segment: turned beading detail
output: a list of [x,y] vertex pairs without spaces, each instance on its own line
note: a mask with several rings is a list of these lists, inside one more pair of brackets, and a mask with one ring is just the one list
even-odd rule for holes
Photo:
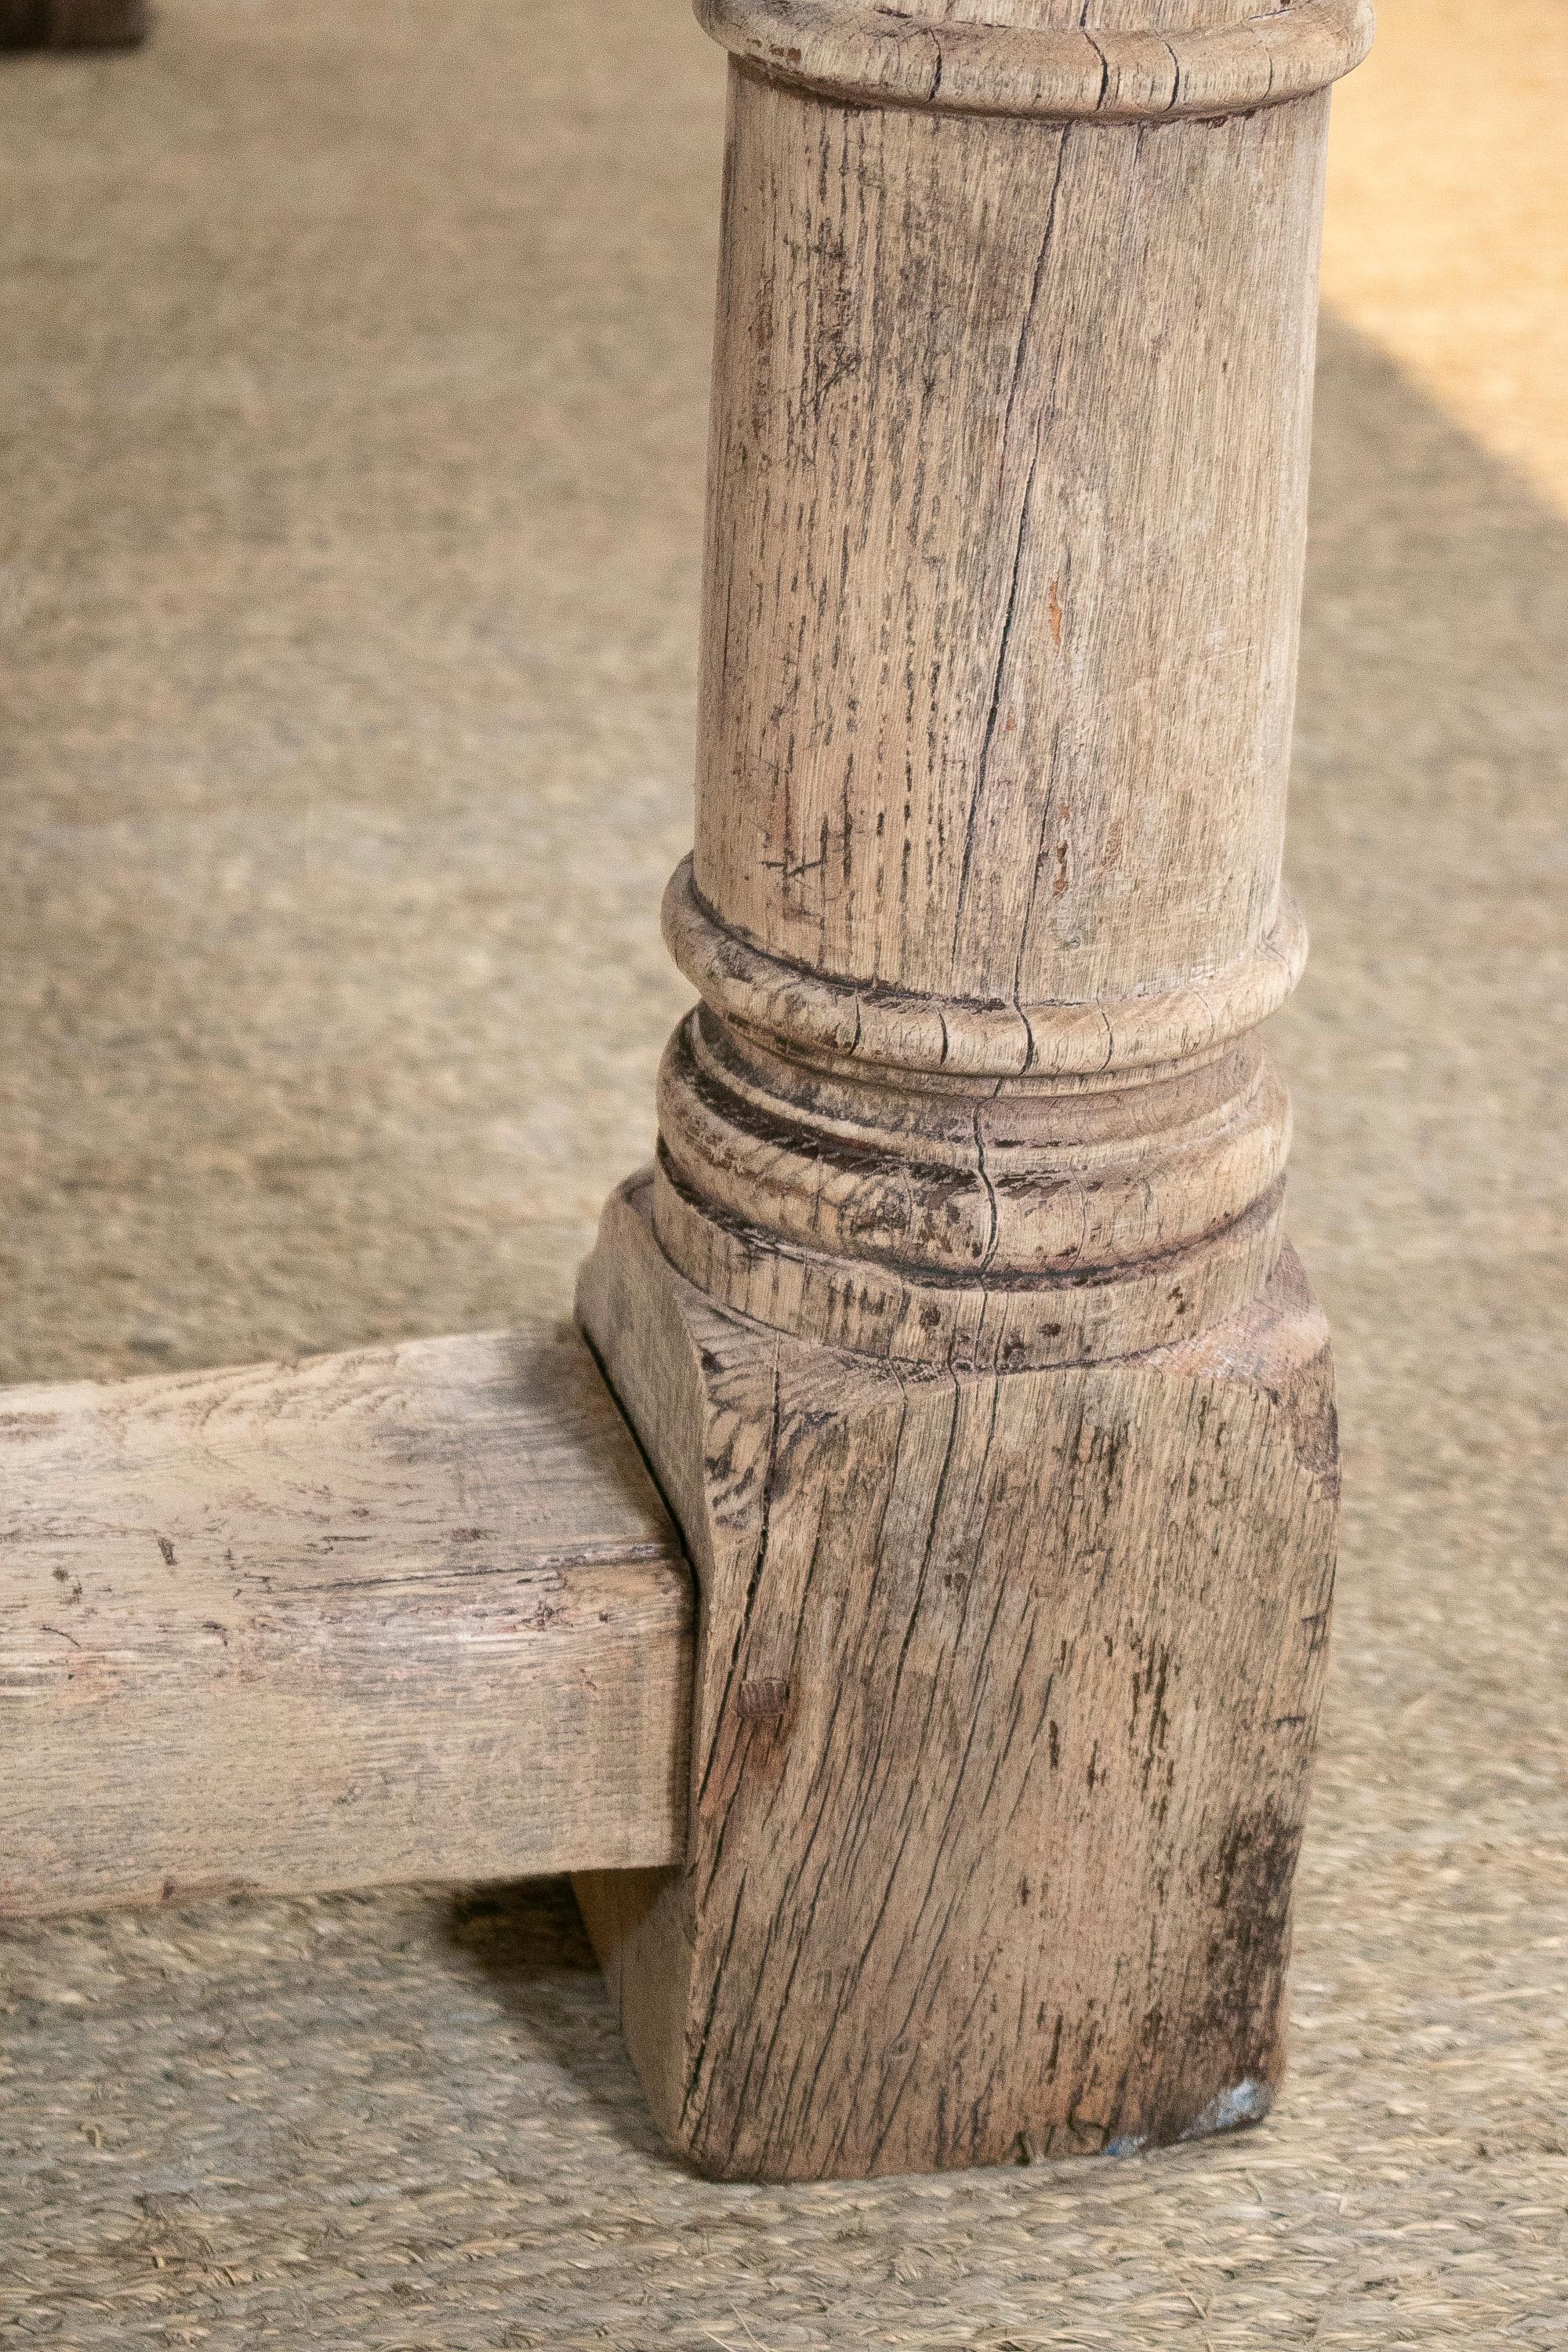
[[1280,104],[1324,88],[1360,63],[1370,47],[1373,23],[1372,0],[1294,0],[1259,10],[1253,0],[908,0],[908,5],[856,5],[856,0],[696,0],[699,19],[735,58],[755,72],[861,104],[1115,122],[1205,117]]
[[656,1222],[666,1252],[706,1290],[763,1320],[877,1355],[1012,1368],[1080,1360],[1178,1339],[1260,1287],[1275,1258],[1289,1113],[1284,1094],[1249,1025],[1289,986],[1302,941],[1294,910],[1268,950],[1211,993],[1193,989],[1134,1007],[1125,1034],[1072,1007],[1004,1008],[832,986],[760,957],[723,936],[695,898],[688,865],[678,871],[667,902],[667,936],[707,1000],[674,1034],[661,1070]]

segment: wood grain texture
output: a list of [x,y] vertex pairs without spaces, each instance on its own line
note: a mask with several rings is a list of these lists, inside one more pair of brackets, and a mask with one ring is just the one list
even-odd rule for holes
[[1256,1034],[1300,972],[1305,935],[1279,880],[1301,569],[1326,91],[1249,112],[1149,126],[855,105],[738,68],[732,75],[714,383],[696,847],[667,899],[667,936],[705,1003],[673,1042],[661,1078],[657,1228],[668,1255],[698,1285],[747,1314],[825,1342],[905,1359],[1026,1369],[1163,1347],[1241,1307],[1267,1280],[1278,1248],[1289,1111]]
[[1289,1904],[1321,1678],[1332,1560],[1336,1462],[1325,1328],[1290,1257],[1253,1307],[1182,1347],[1138,1360],[1001,1375],[879,1362],[787,1338],[715,1306],[668,1266],[650,1231],[646,1179],[612,1203],[583,1282],[580,1310],[685,1529],[703,1597],[686,1859],[680,1870],[579,1879],[579,1892],[656,2114],[676,2145],[718,2177],[853,2176],[1152,2145],[1258,2120],[1282,2065],[1280,2004]]
[[410,1343],[281,1366],[9,1391],[0,1397],[0,1907],[16,1912],[173,1899],[219,1890],[296,1890],[414,1879],[493,1879],[595,1862],[611,1868],[668,1860],[679,1852],[690,1654],[690,1589],[678,1538],[594,1363],[575,1334],[544,1330]]
[[737,78],[732,85],[729,193],[720,294],[695,887],[718,920],[756,948],[815,971],[970,1002],[1055,1005],[1146,997],[1217,978],[1254,954],[1275,923],[1303,546],[1325,99],[1226,121],[1144,130],[850,109]]

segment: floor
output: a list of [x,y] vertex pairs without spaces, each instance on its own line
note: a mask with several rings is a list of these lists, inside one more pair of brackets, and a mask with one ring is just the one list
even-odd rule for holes
[[[1568,1502],[1563,665],[1568,650],[1568,407],[1563,241],[1542,191],[1568,83],[1568,25],[1556,0],[1385,0],[1383,48],[1339,100],[1291,866],[1315,931],[1313,967],[1277,1039],[1298,1108],[1291,1223],[1339,1335],[1348,1500],[1334,1679],[1300,1897],[1289,2091],[1263,2130],[1155,2158],[785,2191],[694,2183],[654,2142],[563,1887],[243,1905],[10,1927],[0,1939],[0,2343],[309,2352],[862,2346],[1139,2352],[1568,2345]],[[605,1188],[647,1152],[654,1059],[685,994],[658,943],[658,890],[689,838],[696,570],[723,74],[679,1],[164,0],[154,42],[135,57],[0,60],[4,711],[0,946],[0,1379],[29,1380],[202,1364],[560,1312]]]

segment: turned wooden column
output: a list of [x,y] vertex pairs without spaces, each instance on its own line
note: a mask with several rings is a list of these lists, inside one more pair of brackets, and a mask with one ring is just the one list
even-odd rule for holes
[[712,433],[696,845],[666,904],[670,949],[702,1000],[672,1041],[660,1084],[658,1166],[613,1202],[582,1286],[581,1317],[679,1520],[703,1595],[687,1859],[679,1870],[580,1882],[651,2102],[676,2143],[720,2175],[858,2174],[1167,2141],[1258,2119],[1279,2074],[1281,1978],[1331,1577],[1335,1464],[1326,1335],[1279,1230],[1289,1110],[1258,1035],[1300,971],[1304,933],[1279,877],[1303,536],[1327,85],[1363,53],[1371,15],[1360,0],[1308,0],[1255,17],[1241,0],[699,0],[732,58]]

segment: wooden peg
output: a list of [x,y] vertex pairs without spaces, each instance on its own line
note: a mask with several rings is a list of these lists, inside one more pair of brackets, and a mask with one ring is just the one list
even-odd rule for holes
[[715,377],[696,845],[666,905],[670,950],[701,995],[664,1064],[658,1166],[612,1202],[580,1289],[580,1317],[681,1526],[701,1592],[686,1853],[679,1868],[578,1879],[651,2105],[676,2146],[719,2177],[851,2176],[1164,2143],[1258,2120],[1279,2081],[1289,1905],[1319,1697],[1332,1563],[1336,1473],[1327,1335],[1279,1227],[1289,1110],[1257,1034],[1300,973],[1304,935],[1279,877],[1301,559],[1327,87],[1371,37],[1363,0],[1310,0],[1257,17],[1243,0],[700,0],[699,15],[732,55]]

